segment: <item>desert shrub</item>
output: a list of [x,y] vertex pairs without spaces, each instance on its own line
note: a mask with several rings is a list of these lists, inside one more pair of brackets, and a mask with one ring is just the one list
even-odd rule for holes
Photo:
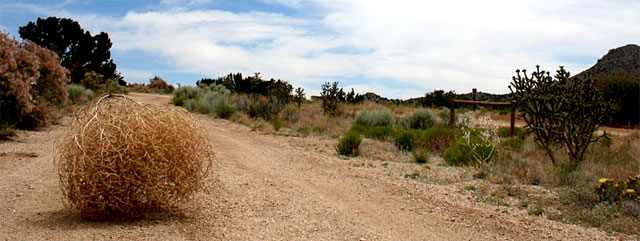
[[67,91],[69,96],[69,100],[73,103],[84,103],[93,99],[94,95],[94,92],[90,89],[85,88],[82,86],[74,84],[70,84],[65,87]]
[[285,125],[285,121],[279,118],[274,118],[271,122],[272,127],[277,131],[280,129]]
[[414,150],[412,153],[412,155],[418,164],[419,163],[427,163],[429,158],[429,152],[426,150]]
[[105,93],[122,94],[126,94],[129,92],[127,88],[126,87],[119,84],[117,80],[118,79],[107,79],[105,85],[104,91]]
[[524,140],[518,137],[511,137],[504,139],[502,142],[502,146],[510,150],[518,151],[522,150],[524,144]]
[[156,77],[150,79],[150,83],[147,87],[152,91],[149,92],[160,93],[168,93],[166,94],[172,93],[172,92],[175,88],[171,85],[168,84],[165,80],[158,76],[154,76]]
[[[510,127],[501,127],[503,128],[499,128],[497,132],[500,137],[511,137],[511,132]],[[516,127],[514,127],[515,135],[515,137],[517,137],[521,139],[524,139],[525,132],[522,128]]]
[[460,166],[473,164],[474,165],[480,165],[491,161],[495,159],[497,150],[493,144],[485,135],[482,130],[474,129],[467,129],[463,131],[462,136],[458,138],[456,142],[443,152],[443,158],[449,165]]
[[202,84],[197,87],[189,86],[181,86],[173,92],[172,102],[174,105],[183,106],[190,112],[198,112],[204,114],[214,114],[221,105],[230,105],[229,97],[230,91],[223,86],[219,85],[204,85]]
[[55,161],[61,184],[62,193],[71,206],[79,211],[83,218],[94,220],[123,220],[144,218],[147,214],[156,210],[171,210],[189,201],[194,193],[204,189],[205,183],[213,157],[210,143],[199,125],[193,117],[182,111],[171,108],[141,104],[123,95],[103,96],[77,113],[77,119],[57,144],[57,151]]
[[461,139],[459,139],[447,149],[443,153],[442,157],[447,164],[455,166],[462,166],[467,165],[473,161],[473,154],[470,147],[466,142]]
[[357,156],[359,153],[359,147],[361,143],[362,139],[361,134],[355,132],[351,132],[349,131],[340,139],[336,147],[336,151],[341,155],[348,156]]
[[391,112],[387,109],[383,109],[377,112],[366,110],[362,110],[356,115],[355,120],[355,124],[361,125],[371,129],[372,128],[380,126],[393,127],[395,120]]
[[[467,110],[463,107],[459,108],[456,114],[455,126],[458,127],[463,128],[467,128],[472,127],[473,122],[473,118],[467,113],[461,113],[465,110]],[[449,126],[450,118],[450,109],[446,107],[442,107],[438,115],[439,119],[439,120],[438,124],[444,126]]]
[[173,91],[172,103],[175,105],[180,106],[184,106],[185,102],[185,101],[190,99],[194,100],[200,97],[204,91],[200,88],[193,86],[180,86],[180,87]]
[[440,153],[449,147],[451,143],[455,142],[458,137],[459,133],[457,130],[442,126],[435,126],[419,133],[416,137],[416,145],[420,146],[430,151]]
[[305,125],[306,126],[302,126],[297,129],[297,132],[301,133],[302,135],[306,136],[310,134],[311,129],[310,127]]
[[188,110],[190,112],[196,112],[198,107],[198,105],[196,99],[186,99],[188,100],[184,100],[183,103],[182,103],[186,110]]
[[286,102],[274,96],[269,96],[265,97],[258,97],[256,101],[249,107],[249,113],[250,117],[257,118],[261,118],[265,120],[272,120],[277,117],[286,106]]
[[325,126],[320,125],[316,125],[312,127],[312,131],[315,133],[321,133],[325,132],[326,129]]
[[104,80],[103,76],[93,71],[90,71],[85,73],[83,79],[81,80],[81,84],[88,89],[97,90],[102,88],[104,84]]
[[433,127],[437,122],[437,118],[433,111],[429,109],[424,109],[420,108],[415,111],[412,115],[406,117],[401,120],[402,126],[407,129],[420,129],[424,130]]
[[364,134],[368,133],[369,129],[365,126],[358,124],[353,124],[350,129],[349,131],[352,132],[361,133],[359,134]]
[[237,111],[243,112],[248,114],[252,105],[253,105],[254,100],[249,95],[245,94],[239,94],[237,93],[231,96],[232,102],[234,105]]
[[407,130],[400,130],[395,133],[394,138],[394,143],[397,148],[402,151],[410,151],[414,150],[414,139],[416,138],[418,131],[409,129]]
[[297,123],[300,117],[300,109],[292,105],[290,105],[283,110],[281,114],[284,120],[285,120],[290,123]]
[[31,42],[27,41],[20,43],[13,39],[9,38],[8,34],[0,32],[0,118],[2,122],[0,127],[15,127],[21,129],[30,129],[45,125],[49,122],[50,111],[66,103],[68,98],[65,86],[69,81],[67,77],[67,70],[61,67],[56,54]]
[[12,127],[6,125],[0,124],[0,140],[4,140],[9,138],[15,135],[15,129]]
[[392,136],[394,132],[393,128],[389,126],[376,126],[366,131],[365,135],[370,138],[379,139],[384,139]]
[[226,104],[221,104],[216,110],[216,115],[221,118],[226,119],[227,119],[234,114],[236,110],[232,107]]
[[224,105],[229,105],[229,91],[206,91],[206,93],[202,95],[200,99],[196,99],[197,103],[198,103],[197,112],[204,114],[212,114],[216,111],[219,106]]
[[444,126],[448,126],[450,121],[450,109],[446,107],[442,107],[438,115],[440,122],[439,120],[439,124]]

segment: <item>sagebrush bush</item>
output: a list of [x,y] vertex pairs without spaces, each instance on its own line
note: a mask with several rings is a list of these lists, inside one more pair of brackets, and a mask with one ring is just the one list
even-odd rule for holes
[[397,148],[402,151],[410,151],[414,150],[414,139],[416,138],[418,131],[409,129],[407,130],[398,130],[394,136],[394,143]]
[[72,103],[84,103],[93,99],[94,95],[94,92],[90,89],[85,88],[82,86],[74,84],[70,84],[65,87],[68,93],[69,99]]
[[214,84],[210,85],[201,84],[197,87],[189,86],[181,86],[173,91],[172,104],[180,106],[184,106],[189,112],[198,112],[204,114],[212,114],[216,113],[219,107],[225,105],[230,106],[230,101],[229,99],[230,91],[223,86]]
[[368,128],[372,128],[380,126],[393,127],[395,120],[391,112],[387,109],[383,109],[379,111],[360,110],[356,116],[354,120],[356,124],[364,126]]
[[[464,128],[468,128],[472,126],[473,122],[472,117],[467,113],[463,113],[463,114],[456,112],[456,119],[454,125],[457,127]],[[450,109],[446,107],[442,107],[438,115],[439,119],[439,120],[438,124],[444,126],[449,126],[450,118]],[[463,110],[465,109],[460,109]]]
[[355,156],[359,155],[359,147],[361,143],[362,139],[361,134],[354,132],[349,131],[340,139],[336,147],[336,151],[341,155],[348,156]]
[[442,107],[438,115],[440,122],[439,124],[444,126],[448,126],[450,121],[450,109],[446,107]]
[[431,109],[426,109],[420,108],[415,111],[412,115],[406,117],[401,120],[402,126],[407,129],[422,129],[422,130],[430,128],[437,124],[437,118]]
[[384,139],[390,137],[394,134],[394,129],[390,126],[376,126],[366,131],[365,135],[370,138],[377,139]]
[[213,114],[219,106],[224,105],[229,105],[229,91],[220,86],[222,88],[217,90],[209,90],[205,92],[197,102],[198,103],[197,112],[204,114]]
[[180,87],[173,91],[172,96],[173,94],[172,103],[175,105],[180,106],[184,106],[186,100],[192,99],[193,100],[197,99],[201,95],[203,91],[202,89],[195,86],[180,86]]
[[224,105],[220,105],[216,110],[216,115],[221,118],[226,119],[227,119],[233,115],[236,111],[235,108],[232,107],[226,104],[222,104]]

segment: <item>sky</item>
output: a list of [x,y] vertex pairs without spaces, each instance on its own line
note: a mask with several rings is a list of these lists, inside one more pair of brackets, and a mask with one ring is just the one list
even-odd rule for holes
[[385,97],[406,99],[421,96],[436,89],[453,90],[457,93],[469,93],[473,88],[490,93],[509,93],[508,85],[516,69],[532,69],[539,64],[542,69],[554,71],[561,65],[575,75],[595,64],[609,49],[640,41],[640,0],[490,0],[476,1],[450,0],[446,1],[374,0],[116,0],[109,1],[89,0],[30,0],[18,1],[0,0],[0,28],[19,40],[18,28],[32,21],[51,16],[71,18],[93,34],[107,31],[113,43],[112,56],[118,70],[128,82],[144,83],[156,75],[175,85],[192,85],[201,78],[213,78],[235,72],[252,75],[258,71],[262,77],[286,80],[295,87],[303,87],[309,96],[319,94],[321,83],[338,81],[345,90],[355,89],[358,93],[374,92]]

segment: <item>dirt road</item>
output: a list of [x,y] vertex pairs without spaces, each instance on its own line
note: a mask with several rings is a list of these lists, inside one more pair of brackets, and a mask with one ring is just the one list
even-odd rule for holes
[[[461,194],[456,184],[448,185],[427,184],[410,179],[388,175],[384,168],[390,164],[383,161],[370,161],[368,165],[355,166],[337,156],[333,148],[335,140],[312,137],[307,138],[266,135],[252,131],[247,127],[227,121],[198,115],[203,123],[216,153],[216,160],[209,183],[210,193],[199,194],[199,200],[181,213],[161,215],[151,220],[121,223],[99,223],[84,221],[64,207],[52,161],[55,141],[66,127],[59,125],[37,132],[22,132],[14,141],[0,142],[0,239],[15,240],[106,240],[111,239],[178,240],[429,240],[608,240],[607,234],[597,230],[556,222],[537,216],[531,216],[515,207],[501,207],[475,202],[470,195]],[[132,94],[137,100],[148,103],[168,105],[168,96]]]

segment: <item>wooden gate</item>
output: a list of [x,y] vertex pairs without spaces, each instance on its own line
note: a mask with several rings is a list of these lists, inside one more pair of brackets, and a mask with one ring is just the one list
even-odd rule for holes
[[515,136],[515,119],[516,105],[516,101],[506,102],[492,102],[478,101],[456,100],[450,100],[450,122],[449,124],[451,128],[455,128],[455,109],[456,105],[474,105],[498,107],[511,107],[510,128],[511,136]]

